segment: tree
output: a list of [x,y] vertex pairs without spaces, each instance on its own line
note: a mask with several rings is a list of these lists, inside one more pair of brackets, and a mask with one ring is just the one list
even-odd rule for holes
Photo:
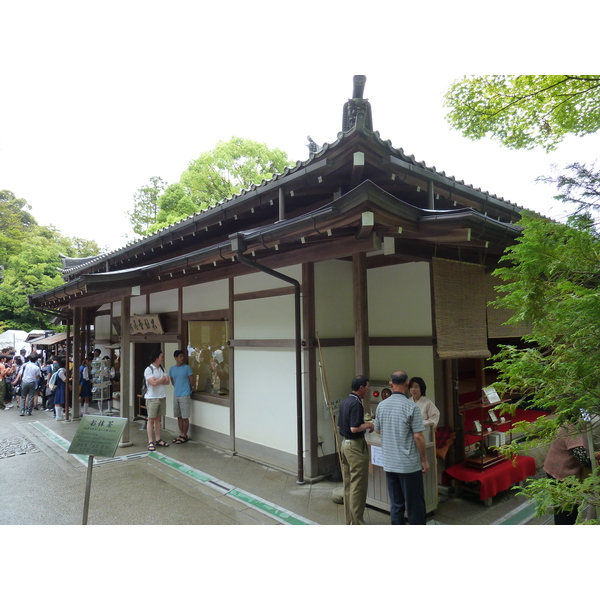
[[[513,310],[512,323],[524,321],[531,325],[531,333],[518,345],[504,345],[491,360],[491,368],[497,370],[499,391],[519,394],[529,406],[551,411],[553,417],[518,426],[526,435],[526,444],[519,444],[520,448],[543,445],[553,440],[563,423],[582,428],[582,415],[600,415],[600,351],[598,347],[600,328],[600,235],[594,219],[600,200],[600,173],[592,166],[571,163],[559,176],[540,178],[557,185],[559,199],[576,207],[566,223],[558,223],[524,211],[520,224],[524,230],[516,244],[506,250],[499,268],[495,272],[505,283],[497,288],[502,295],[495,305]],[[568,133],[582,136],[600,129],[600,77],[585,76],[488,76],[467,78],[453,84],[446,93],[446,104],[451,109],[447,117],[451,125],[473,140],[489,134],[508,147],[529,149],[539,145],[549,151],[555,149]],[[563,483],[545,479],[529,483],[523,493],[536,500],[539,515],[551,508],[568,511],[585,497],[593,507],[600,508],[600,478],[598,470],[582,481],[571,480]],[[503,449],[508,457],[517,451],[517,443]],[[509,404],[502,408],[513,410],[517,407]]]
[[510,148],[532,148],[540,145],[548,151],[554,150],[568,133],[581,136],[598,131],[600,127],[600,75],[524,75],[518,76],[486,75],[465,78],[452,84],[445,94],[445,103],[448,109],[447,119],[451,126],[470,139],[480,139],[488,135]]
[[58,270],[61,266],[60,253],[73,257],[96,255],[100,252],[96,243],[78,238],[64,238],[55,228],[40,226],[28,211],[30,208],[24,200],[16,198],[13,193],[6,190],[0,193],[0,236],[8,241],[8,246],[0,245],[2,255],[3,277],[0,283],[0,331],[7,329],[46,329],[50,326],[49,317],[30,308],[27,301],[27,295],[60,286],[63,282]]
[[285,152],[278,149],[270,149],[266,144],[233,136],[228,142],[219,141],[213,150],[204,153],[198,158],[190,162],[188,168],[182,173],[179,183],[169,186],[159,201],[160,206],[155,225],[149,228],[148,232],[155,231],[187,217],[194,213],[207,208],[255,184],[259,184],[264,180],[268,180],[293,164],[289,161]]
[[165,188],[165,184],[160,177],[155,176],[150,178],[149,184],[138,189],[134,197],[134,209],[126,212],[129,218],[133,228],[133,232],[141,236],[146,235],[150,226],[156,222],[159,209],[159,199]]
[[13,192],[3,189],[0,193],[0,265],[4,266],[10,255],[17,251],[20,246],[27,235],[28,231],[38,223],[28,211],[32,208],[22,199],[16,198]]
[[[579,213],[564,224],[541,218],[526,212],[522,218],[523,233],[518,243],[508,249],[502,259],[505,265],[494,272],[507,283],[497,288],[505,295],[496,304],[513,310],[512,322],[524,321],[531,324],[532,333],[524,337],[522,346],[505,345],[493,359],[492,368],[499,371],[499,391],[518,393],[535,408],[551,411],[554,419],[541,419],[530,425],[523,424],[520,428],[526,435],[530,447],[552,442],[562,424],[569,423],[579,429],[583,414],[600,414],[600,347],[597,342],[600,337],[600,237],[588,215]],[[570,487],[562,487],[546,481],[536,481],[526,487],[526,493],[537,501],[540,514],[551,506],[564,508],[576,498],[573,494],[579,491],[593,506],[600,507],[600,480],[597,473],[583,482],[572,482]],[[514,444],[506,450],[508,454],[523,450],[523,445]]]

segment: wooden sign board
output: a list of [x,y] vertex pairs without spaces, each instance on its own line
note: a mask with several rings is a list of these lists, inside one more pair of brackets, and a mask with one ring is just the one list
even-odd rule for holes
[[159,314],[149,314],[145,315],[135,315],[130,317],[130,335],[143,334],[148,334],[152,333],[157,334],[163,334],[163,329]]

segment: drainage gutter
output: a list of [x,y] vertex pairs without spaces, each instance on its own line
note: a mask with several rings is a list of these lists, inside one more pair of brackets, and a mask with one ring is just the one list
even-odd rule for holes
[[231,248],[236,254],[237,259],[242,263],[253,269],[261,271],[271,276],[284,281],[294,286],[295,310],[295,343],[296,365],[296,407],[297,429],[297,484],[301,485],[305,483],[304,479],[303,416],[302,375],[301,310],[300,283],[294,279],[246,257],[243,253],[247,246],[243,233],[239,232],[230,236]]

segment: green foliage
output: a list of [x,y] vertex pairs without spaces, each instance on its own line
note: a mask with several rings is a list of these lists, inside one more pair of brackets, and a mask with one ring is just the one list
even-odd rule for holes
[[25,330],[49,328],[49,317],[28,307],[27,295],[59,286],[64,282],[57,269],[61,267],[60,254],[75,257],[95,255],[99,254],[99,249],[96,243],[78,238],[63,238],[54,227],[40,227],[28,211],[29,207],[24,200],[16,199],[11,192],[0,192],[0,217],[2,225],[1,235],[11,241],[8,245],[1,248],[2,254],[3,278],[0,282],[0,332],[9,329],[20,329]]
[[141,236],[148,235],[149,229],[156,221],[159,208],[159,199],[165,188],[165,184],[161,178],[156,176],[150,178],[149,184],[138,189],[134,197],[134,207],[132,211],[127,211],[134,233]]
[[0,265],[5,266],[7,259],[19,248],[30,229],[37,224],[34,218],[27,211],[30,207],[25,200],[16,198],[12,192],[7,190],[2,190],[0,193]]
[[517,76],[488,75],[482,76],[466,77],[452,84],[445,95],[445,102],[448,109],[447,119],[451,126],[470,139],[480,139],[488,135],[510,148],[531,148],[540,145],[548,151],[554,150],[568,133],[581,136],[597,131],[600,127],[600,76],[590,75],[523,75]]
[[532,325],[532,333],[524,338],[527,343],[525,347],[504,346],[493,364],[508,389],[532,396],[537,406],[544,409],[554,408],[559,423],[565,420],[576,421],[580,416],[580,408],[589,410],[600,403],[600,348],[598,344],[600,333],[600,296],[597,291],[600,280],[600,239],[585,217],[575,217],[567,224],[557,223],[525,213],[520,223],[524,227],[523,234],[518,243],[508,249],[501,262],[511,265],[498,269],[495,274],[507,282],[498,289],[508,294],[496,303],[515,311],[511,321],[526,321]]
[[[494,304],[513,310],[512,322],[524,321],[531,324],[531,334],[524,337],[525,344],[518,346],[504,345],[493,359],[492,368],[498,371],[498,391],[515,393],[526,397],[532,407],[552,411],[553,419],[542,418],[532,424],[523,424],[518,428],[526,434],[527,443],[504,448],[506,454],[551,443],[562,423],[570,423],[580,428],[582,411],[597,415],[600,410],[600,345],[600,237],[586,214],[574,215],[566,225],[540,218],[531,213],[524,213],[520,224],[524,228],[520,241],[506,251],[502,261],[506,265],[494,271],[505,283],[496,289],[507,294]],[[577,498],[586,497],[593,506],[600,506],[600,479],[595,475],[570,485],[535,482],[527,487],[525,493],[536,500],[541,515],[549,506],[563,508]]]
[[588,217],[592,221],[600,206],[600,171],[596,170],[594,163],[590,166],[576,162],[566,166],[563,171],[555,176],[541,176],[536,180],[556,185],[559,192],[554,198],[565,203],[570,203],[576,206],[575,214]]
[[220,141],[213,150],[204,153],[195,160],[191,161],[186,171],[182,173],[179,183],[169,187],[160,199],[160,207],[155,230],[185,218],[196,212],[207,208],[241,191],[271,178],[293,164],[289,161],[285,152],[278,149],[270,149],[266,144],[233,136],[228,142]]
[[[583,510],[586,503],[596,508],[600,507],[600,480],[597,474],[591,474],[580,481],[574,477],[570,477],[562,481],[547,478],[534,480],[525,487],[519,488],[519,494],[534,500],[536,508],[536,516],[543,516],[554,510],[565,512],[570,512],[574,509],[578,509],[578,522],[584,522]],[[600,520],[596,518],[584,521],[587,525],[600,524]]]

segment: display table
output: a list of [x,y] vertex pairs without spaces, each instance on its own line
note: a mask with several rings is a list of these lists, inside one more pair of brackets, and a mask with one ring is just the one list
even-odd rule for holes
[[443,485],[449,485],[452,479],[462,482],[480,482],[479,496],[481,500],[486,501],[502,491],[509,489],[512,485],[520,482],[536,474],[535,458],[524,456],[517,456],[514,465],[511,459],[485,470],[479,470],[467,466],[463,463],[455,465],[442,472],[442,481]]

